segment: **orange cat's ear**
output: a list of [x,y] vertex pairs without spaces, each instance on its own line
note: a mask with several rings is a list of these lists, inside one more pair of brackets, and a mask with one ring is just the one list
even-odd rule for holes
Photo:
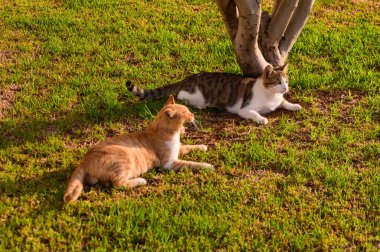
[[171,109],[167,109],[164,111],[167,116],[171,119],[175,116],[176,112],[175,110]]
[[265,78],[267,79],[271,76],[274,71],[272,65],[267,65],[265,68],[263,73]]
[[175,104],[175,101],[173,95],[169,95],[168,99],[165,105],[174,104]]

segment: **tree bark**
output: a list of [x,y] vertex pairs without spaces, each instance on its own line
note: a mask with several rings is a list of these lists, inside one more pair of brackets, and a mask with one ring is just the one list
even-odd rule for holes
[[217,0],[217,4],[220,10],[234,49],[237,61],[243,73],[253,74],[259,71],[261,73],[268,63],[263,56],[258,45],[258,35],[260,26],[261,12],[260,4],[255,1],[238,0],[234,1],[226,0]]
[[275,66],[282,66],[286,60],[291,49],[305,24],[313,4],[314,0],[275,0],[273,11],[271,16],[266,12],[261,11],[260,0],[215,0],[221,13],[233,46],[237,61],[242,72],[247,75],[259,76],[268,64]]
[[293,17],[289,24],[285,33],[280,43],[280,50],[282,57],[287,58],[288,55],[293,46],[302,30],[306,22],[309,15],[314,2],[314,0],[300,0],[298,5],[293,15]]

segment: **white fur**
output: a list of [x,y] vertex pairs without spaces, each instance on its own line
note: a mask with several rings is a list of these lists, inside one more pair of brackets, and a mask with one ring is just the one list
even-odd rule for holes
[[293,111],[297,111],[302,109],[302,106],[298,104],[294,104],[287,102],[289,101],[284,100],[282,104],[281,103],[281,107],[287,110]]
[[174,161],[176,161],[178,158],[181,142],[180,144],[180,132],[178,132],[173,136],[172,140],[166,142],[167,147],[169,148],[170,154],[168,160],[163,166],[164,168],[169,169],[170,169]]
[[268,88],[264,87],[262,78],[257,79],[252,91],[253,93],[253,98],[246,107],[241,108],[243,100],[241,99],[234,105],[226,108],[227,111],[233,113],[237,114],[242,117],[248,119],[252,119],[256,122],[260,124],[265,124],[269,121],[265,118],[260,115],[273,111],[282,105],[285,109],[294,110],[298,110],[302,107],[297,104],[292,104],[283,99],[283,94],[288,91],[288,83],[286,78],[281,77],[281,84]]
[[[226,108],[229,112],[238,114],[241,110],[248,111],[253,110],[260,114],[265,114],[270,112],[274,110],[281,105],[283,98],[283,94],[277,91],[281,91],[285,92],[285,88],[282,84],[268,89],[264,87],[262,78],[259,78],[253,86],[253,98],[246,107],[241,108],[242,102],[241,98],[236,104],[231,107]],[[243,113],[245,112],[240,112]]]
[[187,101],[193,106],[199,109],[203,109],[207,106],[205,102],[205,99],[202,93],[199,89],[198,86],[193,94],[185,91],[180,91],[177,96],[178,99]]
[[[237,114],[242,117],[246,119],[252,119],[256,122],[260,124],[268,124],[268,119],[260,115],[269,113],[275,110],[279,107],[289,110],[294,111],[302,109],[302,107],[298,104],[293,104],[288,102],[283,98],[283,94],[289,90],[287,78],[281,77],[281,84],[276,85],[268,88],[264,87],[262,78],[257,79],[255,84],[253,86],[253,98],[245,107],[241,108],[243,99],[238,100],[237,103],[230,107],[225,107],[228,112]],[[188,92],[184,91],[179,91],[177,98],[179,99],[188,101],[190,104],[199,109],[203,109],[208,106],[205,102],[205,98],[199,88],[196,88],[195,93],[192,94]]]

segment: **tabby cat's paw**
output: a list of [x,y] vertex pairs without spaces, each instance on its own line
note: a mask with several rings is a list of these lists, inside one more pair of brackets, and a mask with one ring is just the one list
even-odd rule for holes
[[299,104],[293,104],[292,108],[290,109],[293,111],[298,111],[302,109],[302,106]]
[[268,119],[263,117],[259,118],[255,120],[256,122],[256,123],[265,125],[266,124],[268,123]]

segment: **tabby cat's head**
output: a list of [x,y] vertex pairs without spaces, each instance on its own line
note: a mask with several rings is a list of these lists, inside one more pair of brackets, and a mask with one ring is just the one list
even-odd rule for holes
[[169,128],[175,130],[180,129],[178,130],[182,130],[183,126],[184,123],[189,122],[194,122],[194,114],[190,112],[188,108],[185,106],[180,104],[176,104],[173,96],[171,95],[170,95],[165,105],[161,110],[157,116],[157,120],[161,123],[159,123],[162,127]]
[[272,67],[272,65],[268,65],[264,70],[263,75],[263,83],[266,88],[270,90],[274,93],[279,93],[283,94],[287,92],[289,90],[288,81],[288,77],[286,73],[288,67],[287,63],[281,67],[275,68]]

